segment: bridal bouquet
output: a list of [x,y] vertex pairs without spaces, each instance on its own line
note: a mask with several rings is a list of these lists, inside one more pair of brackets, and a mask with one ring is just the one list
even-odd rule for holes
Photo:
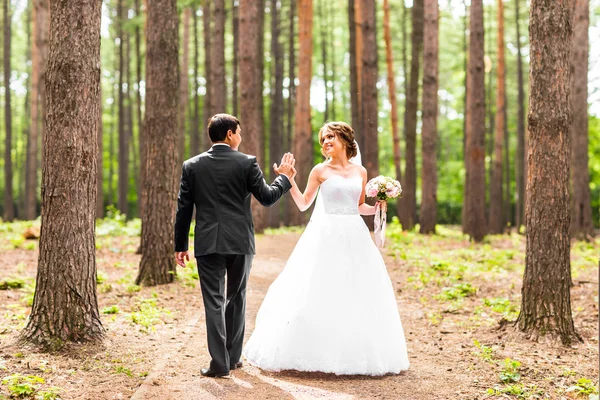
[[369,197],[377,199],[374,221],[375,235],[375,241],[378,247],[383,248],[385,241],[387,200],[399,197],[401,195],[402,189],[400,183],[394,179],[380,175],[377,177],[370,180],[365,187],[366,195]]

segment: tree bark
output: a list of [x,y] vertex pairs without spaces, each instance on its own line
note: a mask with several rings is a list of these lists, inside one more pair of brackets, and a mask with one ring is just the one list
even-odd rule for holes
[[[141,30],[138,23],[136,24],[134,33],[135,37],[136,55],[136,81],[137,85],[136,92],[137,99],[136,104],[137,119],[138,125],[138,151],[140,160],[139,164],[138,179],[136,180],[136,184],[138,193],[137,198],[139,213],[141,216],[143,212],[143,175],[146,168],[145,161],[144,138],[144,131],[142,111],[142,97],[141,93],[142,71],[141,38]],[[141,16],[139,0],[135,0],[135,16]]]
[[379,152],[378,139],[378,93],[377,89],[378,73],[378,53],[376,23],[376,10],[375,3],[370,0],[361,0],[362,19],[362,79],[360,80],[362,85],[361,91],[362,95],[362,135],[364,138],[364,145],[361,149],[362,153],[363,163],[369,175],[369,179],[379,175],[379,161],[378,156]]
[[12,159],[12,127],[11,104],[10,81],[11,83],[11,65],[10,61],[11,53],[11,20],[9,0],[4,0],[4,45],[3,49],[4,65],[5,106],[5,149],[4,172],[5,176],[4,199],[4,220],[10,222],[14,220],[15,216],[14,207],[13,184]]
[[485,213],[485,123],[484,42],[483,7],[482,0],[472,0],[470,14],[470,32],[468,70],[469,77],[468,94],[467,155],[468,159],[467,164],[469,171],[467,175],[468,196],[466,213],[467,221],[467,233],[477,242],[482,241],[487,231]]
[[104,207],[103,184],[103,137],[102,114],[103,105],[102,100],[102,89],[100,84],[99,91],[99,106],[98,115],[97,144],[97,164],[96,171],[97,175],[96,179],[97,181],[96,185],[97,191],[96,214],[96,218],[104,218]]
[[146,166],[148,173],[144,174],[144,193],[146,197],[142,217],[142,236],[141,245],[142,255],[136,284],[155,285],[173,282],[176,275],[175,263],[173,257],[173,229],[177,191],[177,182],[179,167],[177,163],[177,126],[179,75],[178,66],[178,20],[176,0],[147,0],[146,71],[146,101],[145,128]]
[[186,121],[189,98],[189,81],[188,77],[189,63],[189,44],[190,30],[189,28],[192,8],[186,7],[183,11],[182,17],[183,21],[182,55],[181,64],[181,70],[179,92],[180,99],[179,100],[180,105],[178,115],[178,129],[179,133],[178,142],[178,155],[179,165],[182,165],[185,159],[186,129]]
[[42,135],[43,124],[40,116],[44,111],[42,98],[45,91],[43,87],[44,80],[47,46],[48,16],[48,0],[34,0],[32,21],[33,25],[32,75],[31,98],[31,123],[27,148],[27,160],[25,218],[29,220],[35,219],[37,215],[38,166],[39,148],[38,144]]
[[416,223],[416,186],[417,182],[416,177],[416,140],[417,118],[421,53],[423,42],[423,15],[424,11],[423,0],[415,0],[413,4],[412,13],[412,28],[411,65],[409,91],[407,97],[404,118],[405,132],[405,169],[404,174],[403,197],[399,200],[401,211],[399,218],[403,229],[408,230],[413,229]]
[[233,36],[233,47],[232,62],[233,66],[232,99],[232,103],[233,115],[237,116],[239,111],[239,93],[238,95],[239,83],[238,74],[239,69],[238,67],[239,63],[238,59],[239,53],[239,9],[238,0],[232,0],[232,14]]
[[[264,117],[260,105],[263,100],[262,91],[263,87],[261,65],[259,58],[264,57],[260,50],[260,43],[262,36],[260,31],[259,14],[263,12],[262,1],[248,0],[241,0],[239,4],[240,26],[240,37],[244,38],[245,43],[240,49],[240,101],[241,121],[243,128],[244,141],[242,145],[244,152],[260,157],[264,136]],[[254,217],[255,231],[260,232],[266,227],[266,210],[253,197],[252,202],[252,213]]]
[[204,0],[202,9],[203,15],[204,54],[204,67],[205,91],[203,109],[203,121],[199,124],[200,128],[200,151],[203,151],[211,145],[207,145],[208,139],[206,129],[208,122],[212,116],[211,96],[213,91],[211,87],[212,85],[211,62],[211,43],[212,39],[211,18],[211,0]]
[[[504,149],[505,119],[506,108],[505,103],[505,68],[504,45],[504,27],[503,4],[503,0],[497,0],[497,20],[498,24],[497,41],[497,55],[498,63],[496,71],[497,80],[496,95],[495,129],[494,146],[494,153],[492,179],[491,178],[490,186],[489,234],[499,234],[504,232],[506,222],[504,213],[503,190],[503,151],[508,151],[508,149]],[[510,201],[507,197],[506,201]]]
[[571,100],[573,116],[572,125],[572,147],[571,160],[573,168],[571,169],[572,189],[571,223],[570,228],[571,236],[580,239],[588,239],[594,237],[594,230],[592,217],[588,152],[588,137],[589,133],[588,126],[588,69],[589,47],[588,33],[589,25],[589,0],[573,0],[573,33],[571,63],[572,72],[571,79]]
[[44,149],[42,183],[42,221],[36,286],[32,311],[27,325],[22,334],[23,340],[52,348],[61,347],[64,341],[82,342],[100,339],[104,332],[99,316],[96,292],[95,227],[97,149],[100,77],[100,28],[101,2],[89,0],[72,1],[51,1],[50,44],[48,64],[45,118],[47,129],[44,139]]
[[325,122],[329,120],[329,89],[328,85],[329,83],[328,68],[327,45],[326,25],[324,8],[323,7],[323,2],[326,0],[318,0],[318,8],[319,28],[319,32],[321,40],[321,53],[323,72],[323,76],[325,96],[324,98],[325,102],[324,121]]
[[[283,137],[284,133],[283,112],[283,80],[284,68],[282,47],[279,38],[281,34],[280,23],[279,10],[276,0],[271,0],[271,60],[272,67],[271,69],[273,78],[271,84],[270,130],[270,142],[269,148],[271,164],[279,161],[283,154]],[[269,209],[269,226],[278,227],[281,220],[281,202],[278,202]]]
[[120,212],[127,215],[129,213],[128,206],[129,168],[129,144],[128,135],[126,129],[126,116],[124,86],[123,82],[125,75],[124,42],[126,40],[123,28],[125,18],[123,0],[118,0],[117,5],[117,26],[119,42],[118,59],[119,57],[118,100],[118,155],[118,208]]
[[467,128],[468,124],[468,82],[469,78],[468,61],[468,20],[469,11],[466,0],[463,0],[465,16],[464,14],[463,42],[464,62],[465,79],[464,77],[463,122],[463,157],[465,169],[465,182],[463,192],[463,205],[461,215],[462,232],[469,235],[466,210],[469,208],[467,204],[469,199],[468,192],[468,185],[466,184],[470,179],[469,175],[470,171],[468,164],[469,159],[467,155],[468,132]]
[[[289,83],[288,88],[289,93],[286,106],[287,108],[287,121],[286,132],[285,151],[293,150],[293,141],[294,113],[296,93],[296,86],[295,81],[296,77],[295,72],[296,64],[295,37],[296,1],[294,0],[290,0],[289,17],[288,52]],[[293,210],[295,206],[289,196],[284,196],[284,224],[288,226],[292,223]]]
[[525,98],[524,93],[523,70],[521,50],[519,12],[519,6],[520,0],[515,0],[515,11],[517,62],[518,110],[517,144],[516,165],[516,179],[517,195],[515,209],[515,214],[517,231],[520,232],[520,228],[525,222],[524,218],[525,214],[525,166],[526,162],[525,157],[525,111],[524,104]]
[[[314,162],[313,155],[310,96],[310,90],[312,74],[312,27],[313,15],[312,0],[298,0],[299,32],[298,38],[299,42],[298,59],[298,68],[299,82],[296,93],[295,118],[294,153],[297,161],[296,166],[297,172],[296,181],[301,185],[305,185]],[[305,223],[305,215],[296,208],[292,207],[294,211],[293,218],[294,225],[301,225]]]
[[570,94],[572,30],[571,23],[572,1],[548,2],[540,0],[532,0],[530,12],[530,42],[531,60],[529,114],[528,118],[530,143],[528,159],[526,226],[526,263],[523,281],[521,311],[517,320],[519,329],[535,339],[540,335],[557,334],[565,346],[580,339],[574,328],[570,300],[570,237],[569,233],[570,217],[569,181],[571,140],[571,101]]
[[398,181],[402,182],[401,163],[400,138],[398,130],[398,119],[397,100],[393,60],[393,54],[391,34],[390,23],[390,9],[389,0],[384,0],[384,37],[386,48],[387,81],[388,95],[391,106],[391,121],[392,127],[393,149],[394,162],[396,177]]
[[358,63],[361,57],[357,51],[357,34],[355,12],[355,2],[358,0],[348,0],[349,39],[349,51],[350,73],[350,84],[351,114],[352,126],[358,129],[361,125],[360,119],[359,92],[360,89],[358,83]]
[[210,92],[212,115],[226,112],[226,95],[225,72],[225,28],[225,17],[224,0],[213,0],[213,12],[212,16],[214,21],[214,29],[211,35],[212,42],[211,49],[210,58],[211,66],[210,64],[211,81]]
[[198,26],[197,9],[195,9],[192,15],[193,20],[194,40],[194,116],[194,120],[191,132],[190,147],[190,158],[200,153],[201,143],[200,133],[204,131],[200,125],[199,92],[199,78],[200,74],[199,69],[199,41]]
[[420,233],[425,234],[435,233],[435,229],[437,217],[437,127],[438,101],[438,23],[439,13],[437,0],[425,0],[424,9],[424,34],[423,57],[424,72],[423,79],[422,150],[422,200],[420,216]]

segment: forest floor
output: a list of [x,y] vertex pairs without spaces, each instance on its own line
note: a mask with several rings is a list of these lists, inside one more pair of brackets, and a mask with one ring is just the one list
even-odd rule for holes
[[[424,236],[400,231],[397,225],[390,223],[385,258],[394,287],[406,336],[411,368],[399,375],[380,377],[350,376],[295,372],[269,373],[246,364],[226,379],[203,378],[199,370],[209,364],[201,295],[195,268],[178,269],[178,279],[174,284],[156,287],[139,287],[133,284],[140,256],[135,254],[139,239],[139,220],[127,223],[115,219],[101,221],[97,229],[98,299],[107,339],[100,345],[68,345],[58,352],[44,353],[16,341],[30,311],[35,283],[38,244],[36,240],[23,240],[22,233],[31,223],[0,224],[0,287],[12,286],[0,291],[0,399],[22,392],[31,394],[27,398],[54,399],[195,399],[503,399],[597,399],[598,387],[598,284],[600,243],[574,242],[572,246],[572,273],[574,284],[571,295],[574,323],[584,342],[565,347],[553,340],[543,338],[536,342],[527,339],[510,325],[500,327],[500,319],[514,320],[518,314],[526,239],[520,235],[489,236],[483,244],[471,244],[458,228],[439,227],[437,236]],[[252,332],[256,314],[270,284],[281,271],[301,233],[298,229],[270,230],[257,238],[257,252],[249,284],[246,337]]]

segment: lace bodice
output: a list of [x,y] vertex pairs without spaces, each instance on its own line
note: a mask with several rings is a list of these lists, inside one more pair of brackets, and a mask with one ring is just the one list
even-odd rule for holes
[[339,175],[333,175],[323,182],[320,187],[325,214],[350,215],[355,215],[359,214],[358,209],[358,204],[360,196],[362,192],[362,179],[359,175],[347,178]]

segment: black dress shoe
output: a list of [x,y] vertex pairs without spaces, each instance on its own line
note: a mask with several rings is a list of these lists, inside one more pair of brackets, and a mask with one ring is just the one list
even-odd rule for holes
[[237,369],[242,368],[243,364],[243,362],[241,361],[235,363],[230,366],[230,370],[234,370]]
[[225,377],[229,376],[229,371],[220,372],[211,370],[210,368],[206,369],[202,368],[201,371],[202,376],[209,377]]

